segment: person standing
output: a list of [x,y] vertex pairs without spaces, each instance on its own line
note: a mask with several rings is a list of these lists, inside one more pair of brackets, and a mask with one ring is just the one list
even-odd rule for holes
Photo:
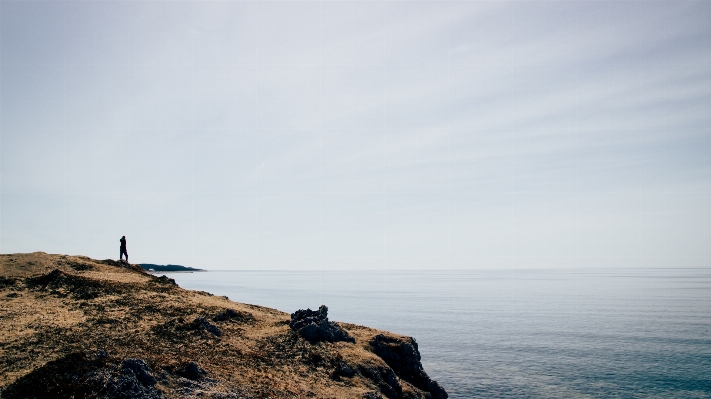
[[127,263],[128,261],[128,256],[126,244],[126,240],[125,236],[121,236],[123,237],[120,240],[120,260],[123,260],[123,256],[125,253]]

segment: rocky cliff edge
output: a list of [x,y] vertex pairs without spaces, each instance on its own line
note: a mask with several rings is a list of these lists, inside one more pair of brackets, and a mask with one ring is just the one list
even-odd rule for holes
[[183,290],[171,278],[151,276],[136,265],[110,260],[101,261],[79,256],[53,255],[41,253],[0,255],[0,398],[138,398],[151,399],[174,398],[334,398],[447,399],[446,391],[423,370],[415,339],[356,325],[329,321],[325,305],[316,311],[300,310],[291,315],[273,309],[234,302],[205,292]]

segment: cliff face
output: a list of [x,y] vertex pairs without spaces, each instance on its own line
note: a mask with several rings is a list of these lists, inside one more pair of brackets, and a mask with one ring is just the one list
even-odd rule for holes
[[[35,253],[0,255],[0,398],[185,398],[198,396],[209,398],[447,398],[445,391],[423,371],[414,339],[360,326],[327,321],[325,310],[288,314],[272,309],[233,302],[207,293],[180,289],[171,279],[147,274],[138,266],[109,260],[98,261],[83,257]],[[295,317],[310,316],[296,325]]]

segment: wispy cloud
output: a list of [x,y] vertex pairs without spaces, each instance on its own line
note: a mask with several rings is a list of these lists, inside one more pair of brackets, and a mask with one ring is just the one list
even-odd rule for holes
[[[424,256],[433,267],[542,267],[541,256],[561,266],[589,266],[606,258],[619,266],[674,265],[708,264],[710,164],[711,52],[711,7],[707,1],[615,2],[4,2],[0,3],[0,159],[2,179],[0,249],[4,252],[43,250],[111,257],[110,235],[135,237],[134,250],[154,262],[195,263],[215,252],[222,260],[213,267],[320,267],[325,256],[350,258],[352,267],[369,267],[358,256],[379,257],[377,267],[406,267]],[[666,241],[663,251],[649,243]]]

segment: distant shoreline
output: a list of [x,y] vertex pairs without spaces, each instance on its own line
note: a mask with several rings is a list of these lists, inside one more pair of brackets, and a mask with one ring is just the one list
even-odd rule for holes
[[142,269],[150,273],[175,272],[200,272],[206,270],[178,265],[174,265],[170,264],[166,265],[148,264],[138,264]]
[[183,273],[188,274],[196,272],[208,272],[208,270],[203,270],[201,269],[199,270],[182,271],[164,270],[159,271],[153,270],[143,270],[146,272],[150,274],[154,274],[158,275],[168,273]]

